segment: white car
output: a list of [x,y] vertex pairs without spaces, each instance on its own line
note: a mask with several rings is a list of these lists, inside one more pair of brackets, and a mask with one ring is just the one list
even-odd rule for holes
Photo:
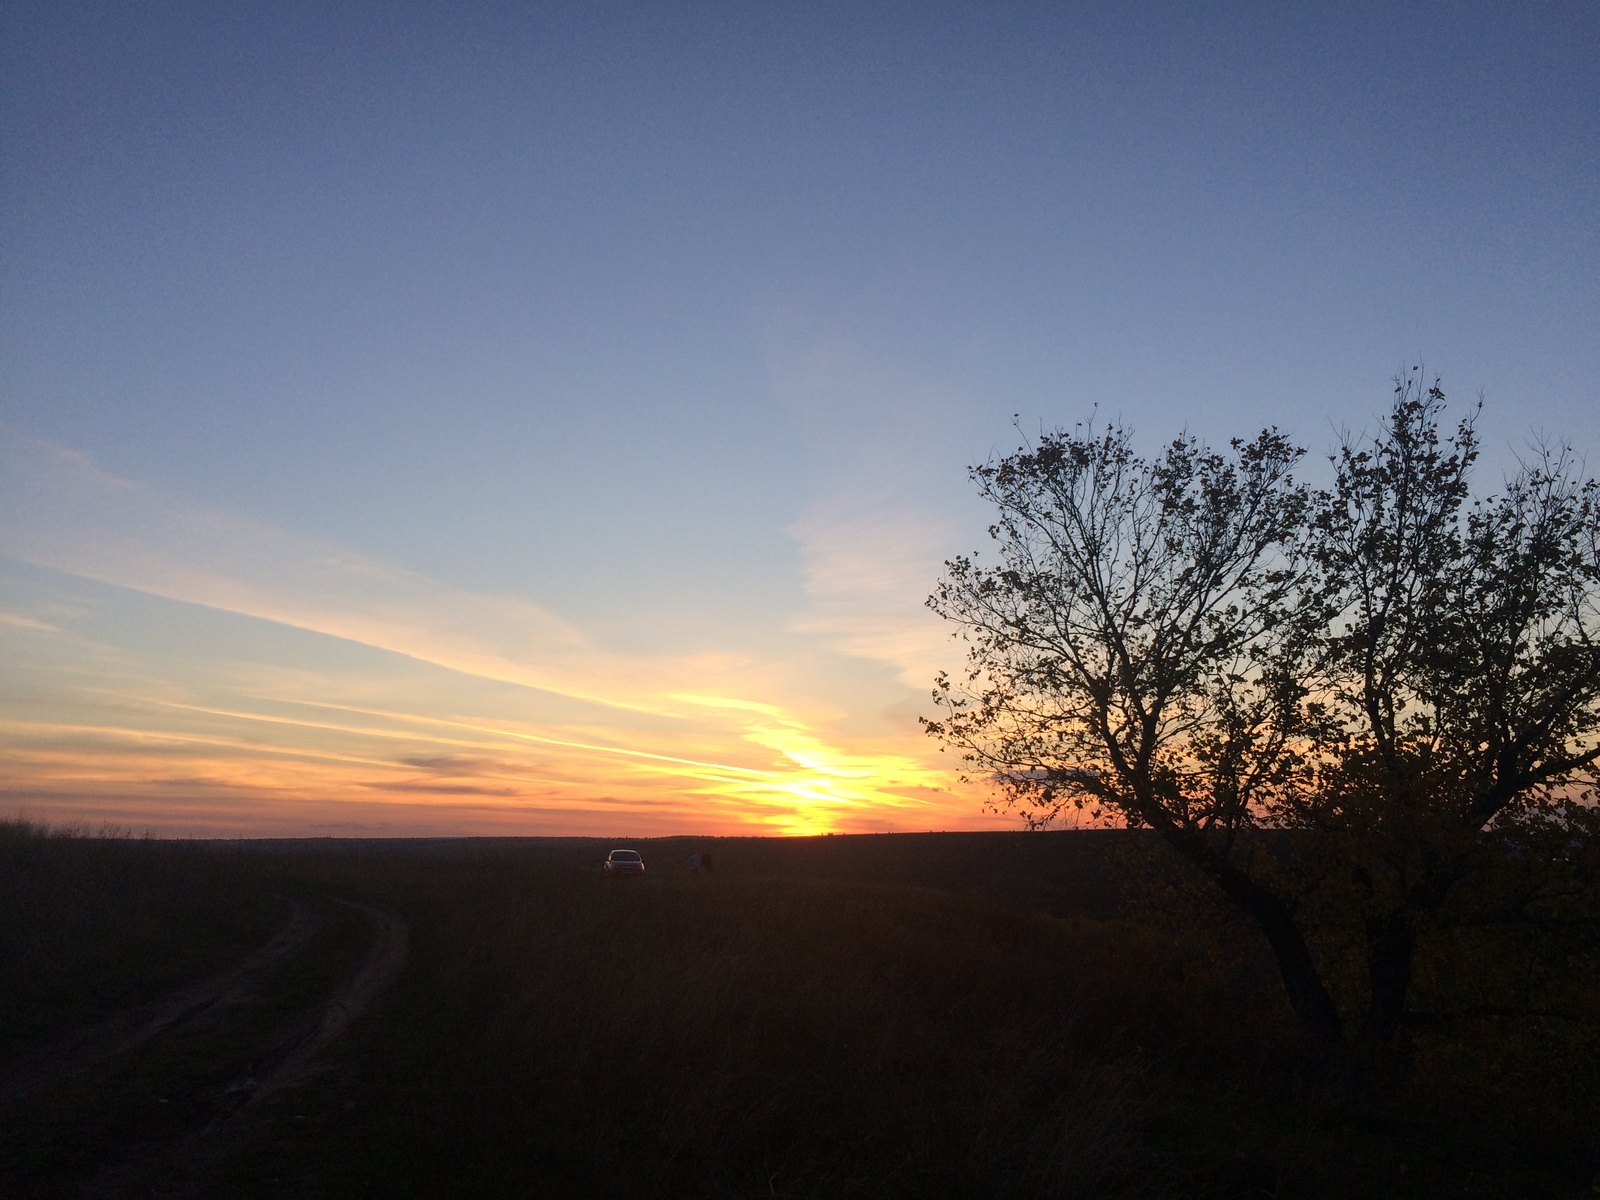
[[644,875],[645,866],[639,853],[629,849],[616,849],[609,854],[604,864],[604,872],[609,876]]

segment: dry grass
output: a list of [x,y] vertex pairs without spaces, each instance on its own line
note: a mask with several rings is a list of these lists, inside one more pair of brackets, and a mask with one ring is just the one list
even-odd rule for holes
[[0,1065],[22,1050],[85,1024],[115,1008],[147,1000],[207,974],[263,943],[282,919],[286,904],[262,886],[249,886],[261,876],[255,865],[240,871],[237,855],[218,854],[214,849],[155,842],[111,829],[90,831],[0,820],[0,972]]
[[[196,1195],[323,1196],[989,1196],[1268,1197],[1589,1194],[1593,1094],[1574,1091],[1563,1122],[1522,1106],[1542,1048],[1510,1036],[1493,1043],[1512,1088],[1479,1071],[1480,1092],[1469,1097],[1431,1042],[1418,1043],[1417,1070],[1404,1085],[1308,1087],[1282,1052],[1288,1030],[1275,981],[1216,931],[1181,936],[1110,915],[1106,843],[1062,838],[909,837],[716,844],[717,873],[692,877],[679,867],[689,843],[644,846],[653,873],[644,881],[602,879],[596,868],[607,844],[578,842],[313,846],[231,860],[227,873],[241,893],[354,896],[402,913],[412,925],[412,961],[397,986],[329,1057],[330,1073],[267,1104],[237,1153],[191,1184]],[[205,855],[173,846],[164,869],[176,881],[209,879]]]
[[[1150,1093],[1151,1056],[1191,1053],[1207,1011],[1179,963],[1161,962],[1138,932],[1100,923],[1031,916],[934,891],[827,881],[683,878],[610,882],[569,872],[435,866],[411,876],[420,893],[388,899],[418,915],[417,960],[386,1032],[375,1028],[353,1096],[363,1117],[347,1121],[339,1139],[358,1137],[367,1148],[357,1161],[335,1152],[330,1190],[357,1185],[352,1166],[378,1190],[445,1194],[466,1183],[489,1193],[779,1195],[1089,1195],[1161,1173],[1133,1132]],[[1160,1045],[1134,1039],[1133,1026],[1159,1033]]]

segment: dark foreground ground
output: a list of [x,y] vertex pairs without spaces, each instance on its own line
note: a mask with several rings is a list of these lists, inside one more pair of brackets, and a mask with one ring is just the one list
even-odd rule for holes
[[[1155,920],[1123,894],[1131,836],[1110,832],[635,841],[651,868],[645,880],[604,880],[598,864],[612,843],[585,839],[177,844],[56,836],[16,824],[0,826],[0,1196],[1105,1196],[1109,1197],[1592,1196],[1595,1101],[1535,1022],[1417,1033],[1404,1060],[1311,1084],[1296,1069],[1274,975],[1242,931]],[[690,851],[713,851],[715,870],[689,874]]]

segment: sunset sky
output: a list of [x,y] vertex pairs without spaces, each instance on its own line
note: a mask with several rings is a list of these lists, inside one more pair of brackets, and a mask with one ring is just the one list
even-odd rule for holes
[[1600,463],[1600,5],[1570,4],[7,4],[0,16],[0,814],[199,835],[784,833],[1012,827],[919,729],[934,673],[961,653],[922,604],[947,557],[980,546],[986,522],[964,470],[1046,425],[1120,416],[1151,450],[1185,428],[1218,443],[1275,422],[1320,456],[1342,429],[1372,423],[1396,371],[1424,362],[1455,400],[1484,395],[1487,482],[1534,436],[1565,437]]

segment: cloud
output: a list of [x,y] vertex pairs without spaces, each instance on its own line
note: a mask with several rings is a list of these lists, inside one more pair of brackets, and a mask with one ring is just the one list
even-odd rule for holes
[[399,760],[402,764],[457,777],[479,774],[489,770],[503,769],[503,765],[490,760],[462,755],[434,755],[424,756],[404,757]]
[[[799,428],[828,461],[822,491],[787,532],[799,543],[808,608],[790,623],[795,631],[822,637],[831,648],[853,657],[893,667],[902,683],[925,696],[938,670],[951,665],[950,629],[923,605],[948,557],[970,545],[981,530],[961,483],[961,467],[971,452],[963,437],[971,404],[915,375],[867,360],[845,337],[833,333],[775,353],[774,389],[795,412]],[[948,472],[929,468],[947,462]]]
[[854,492],[842,489],[816,506],[789,530],[800,544],[809,609],[791,622],[797,631],[819,635],[840,652],[894,667],[902,681],[920,692],[930,687],[935,673],[952,658],[948,627],[922,603],[937,579],[937,567],[958,535],[955,521],[927,516],[890,492]]
[[187,643],[181,662],[162,648],[93,645],[64,617],[60,670],[38,665],[31,685],[48,690],[60,721],[40,722],[20,690],[0,684],[0,704],[18,719],[0,721],[9,762],[28,765],[19,791],[54,794],[86,811],[123,799],[150,805],[160,779],[186,793],[207,792],[216,822],[229,803],[264,814],[305,806],[308,795],[355,804],[383,794],[397,804],[502,805],[575,821],[647,813],[657,829],[762,827],[787,832],[925,824],[906,814],[951,811],[950,777],[924,740],[903,730],[845,732],[854,715],[821,704],[817,687],[845,687],[820,644],[898,667],[923,687],[922,656],[939,631],[916,606],[926,585],[924,552],[941,534],[897,517],[892,504],[819,506],[799,525],[812,609],[762,655],[727,650],[690,656],[619,654],[599,648],[574,624],[522,598],[469,592],[310,538],[180,500],[155,487],[110,476],[81,453],[9,433],[0,443],[0,555],[76,577],[359,643],[448,670],[444,682],[420,666],[400,672],[366,658],[313,668],[239,660],[227,645]]
[[60,633],[59,627],[37,619],[23,615],[0,610],[0,624],[8,625],[13,627],[48,633]]
[[386,781],[361,785],[372,789],[388,792],[407,792],[446,796],[464,796],[517,797],[524,794],[515,788],[492,788],[473,785],[438,784],[414,781]]
[[467,592],[298,534],[179,500],[155,488],[109,475],[81,453],[8,431],[0,446],[0,554],[31,564],[159,596],[256,617],[392,651],[482,677],[533,686],[607,704],[628,705],[626,697],[598,695],[590,684],[599,657],[575,626],[519,598]]
[[613,653],[596,645],[573,623],[521,597],[464,590],[328,543],[181,499],[150,485],[113,477],[79,452],[8,431],[0,441],[0,556],[151,595],[257,618],[386,650],[465,674],[645,715],[680,717],[696,710],[672,698],[688,682],[710,690],[745,691],[773,678],[772,664],[729,650],[682,656]]

